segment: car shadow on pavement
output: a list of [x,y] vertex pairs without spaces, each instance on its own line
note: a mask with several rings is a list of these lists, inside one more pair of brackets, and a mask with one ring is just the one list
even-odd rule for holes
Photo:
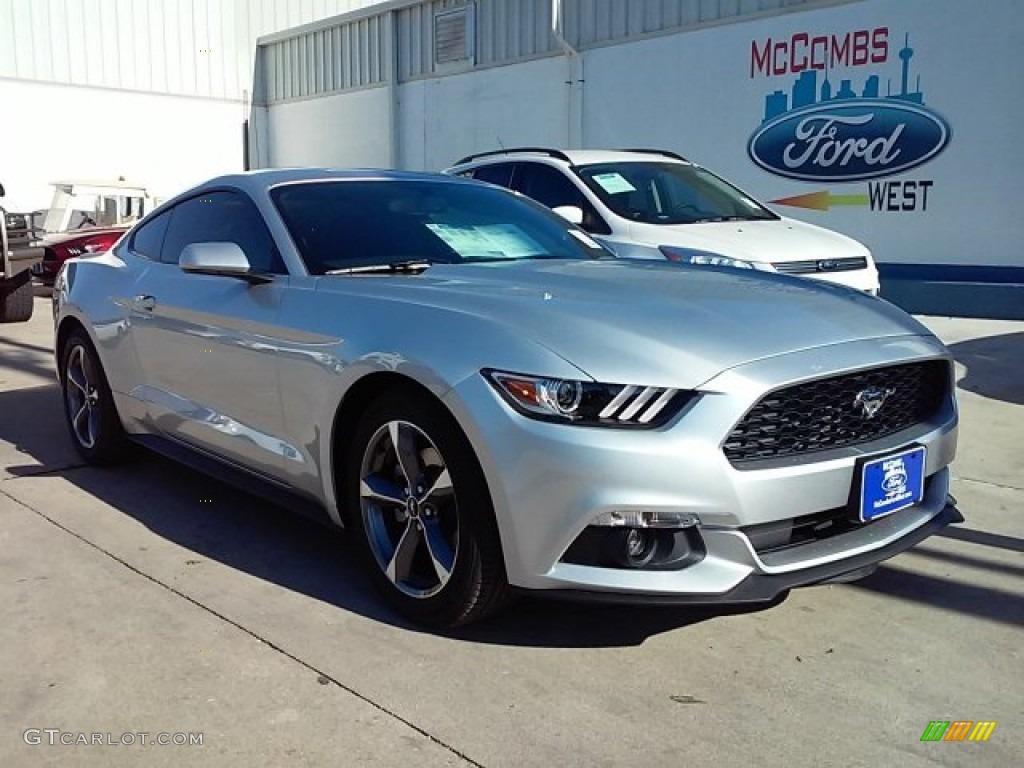
[[1020,595],[948,579],[909,571],[883,564],[870,576],[851,584],[850,586],[884,595],[935,607],[1012,626],[1024,627],[1024,600]]
[[[374,590],[347,535],[161,457],[144,452],[129,467],[103,470],[86,467],[67,472],[66,478],[87,493],[136,520],[156,534],[196,554],[288,589],[380,622],[420,632],[390,609]],[[498,644],[565,647],[594,647],[638,645],[651,636],[715,617],[716,612],[673,608],[646,609],[558,603],[530,598],[517,601],[503,614],[480,625],[444,633],[464,641]]]
[[1018,405],[1024,405],[1024,331],[969,340],[949,345],[956,360],[966,367],[966,374],[957,383],[960,389],[976,393],[986,397]]
[[948,527],[938,534],[943,537],[993,547],[1001,548],[1017,552],[1024,553],[1024,539],[961,527]]
[[771,602],[739,606],[720,606],[713,608],[700,606],[618,605],[587,602],[572,602],[531,597],[521,599],[506,611],[488,621],[446,632],[447,636],[468,642],[513,646],[567,648],[627,647],[640,645],[647,639],[656,635],[727,616],[759,612],[773,608],[786,600],[788,592]]
[[2,376],[2,370],[7,368],[17,371],[22,374],[27,373],[38,376],[47,381],[55,381],[56,378],[52,348],[12,340],[8,338],[0,337],[0,376]]
[[63,406],[61,390],[55,383],[51,385],[0,391],[0,477],[7,475],[18,476],[35,474],[74,466],[83,463],[71,444],[63,418]]
[[[0,467],[11,479],[3,481],[13,493],[17,478],[56,473],[97,500],[138,521],[155,534],[197,555],[370,619],[414,631],[424,631],[396,615],[375,592],[346,536],[275,504],[143,449],[125,467],[91,468],[77,461],[62,420],[59,388],[50,386],[0,392],[0,413],[35,414],[32,418],[0,419],[0,442],[14,445],[26,462]],[[640,607],[574,603],[522,597],[493,619],[441,634],[467,642],[545,647],[612,647],[640,645],[651,636],[726,615],[767,609],[783,601],[742,608]],[[62,515],[39,509],[62,524]]]

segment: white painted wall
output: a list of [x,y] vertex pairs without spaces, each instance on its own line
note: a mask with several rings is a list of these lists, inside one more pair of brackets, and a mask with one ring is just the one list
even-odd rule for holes
[[109,179],[121,176],[151,186],[158,192],[172,193],[214,175],[242,170],[242,107],[240,103],[80,87],[0,80],[0,104],[5,105],[0,132],[0,180],[6,187],[7,197],[0,203],[9,210],[30,210],[48,207],[53,193],[48,182],[69,179]]
[[530,61],[508,67],[499,67],[445,77],[413,81],[399,86],[399,108],[400,166],[408,170],[441,170],[470,152],[493,150],[501,146],[563,146],[567,140],[567,71],[565,59],[560,56]]
[[461,154],[492,149],[501,144],[512,147],[527,144],[561,146],[567,141],[566,62],[561,56],[527,62],[513,67],[499,67],[451,76],[412,81],[398,86],[397,126],[399,141],[397,163],[392,159],[389,120],[392,96],[389,87],[368,88],[329,96],[276,104],[266,109],[266,134],[257,133],[257,153],[263,164],[273,167],[316,165],[360,167],[400,167],[407,170],[439,170],[452,164]]
[[278,105],[268,110],[269,137],[257,135],[257,141],[266,143],[270,166],[277,167],[312,165],[336,167],[393,167],[388,127],[390,107],[390,93],[387,87],[374,87],[321,98],[296,101]]

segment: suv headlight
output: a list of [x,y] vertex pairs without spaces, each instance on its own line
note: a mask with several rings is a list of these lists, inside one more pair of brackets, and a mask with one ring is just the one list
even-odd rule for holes
[[599,383],[595,382],[541,377],[487,369],[481,372],[488,381],[511,406],[524,415],[543,420],[591,426],[652,428],[662,425],[674,416],[696,396],[694,392],[671,388]]
[[673,246],[663,245],[658,247],[668,261],[694,265],[702,265],[721,266],[745,269],[751,269],[756,268],[752,262],[703,251],[684,248]]

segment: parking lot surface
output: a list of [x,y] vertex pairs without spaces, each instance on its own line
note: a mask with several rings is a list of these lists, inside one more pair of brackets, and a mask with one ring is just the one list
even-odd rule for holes
[[[1024,764],[1024,338],[1024,322],[923,318],[952,349],[958,362],[961,435],[953,491],[967,520],[889,562],[860,583],[801,588],[774,606],[734,611],[593,606],[524,599],[494,621],[441,636],[410,627],[377,601],[343,537],[208,477],[149,454],[113,470],[82,466],[65,433],[53,363],[49,301],[38,296],[34,320],[0,329],[0,766],[238,765],[729,766],[1007,766]],[[922,733],[933,720],[997,722],[985,743],[921,742]],[[203,744],[153,743],[196,738]]]

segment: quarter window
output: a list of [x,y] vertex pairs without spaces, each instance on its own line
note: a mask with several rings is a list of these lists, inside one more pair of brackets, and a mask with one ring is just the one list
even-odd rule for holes
[[171,212],[164,212],[141,225],[132,236],[131,249],[136,254],[155,261],[159,261],[163,243],[171,216]]

